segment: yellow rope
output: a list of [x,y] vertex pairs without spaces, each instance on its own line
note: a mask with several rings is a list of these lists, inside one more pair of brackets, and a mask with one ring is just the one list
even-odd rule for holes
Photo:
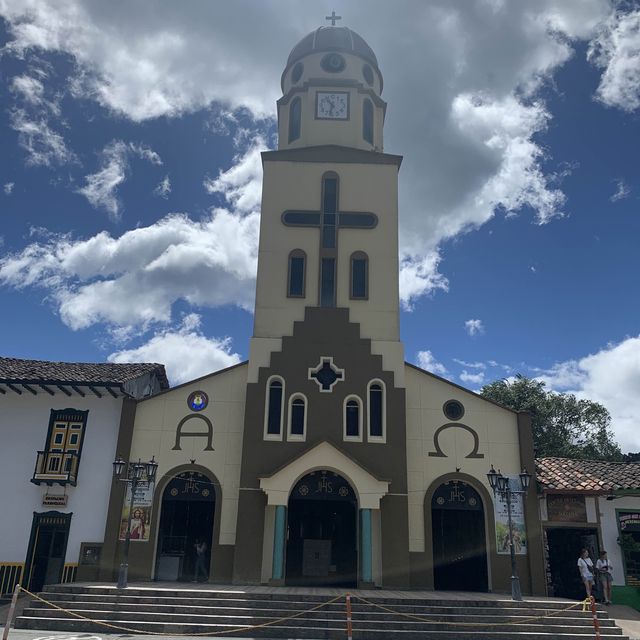
[[[564,609],[557,610],[548,615],[527,617],[514,621],[498,623],[436,621],[422,616],[397,611],[379,604],[372,602],[361,596],[352,594],[352,599],[357,599],[364,603],[378,608],[388,613],[436,625],[493,627],[523,624],[531,621],[545,619],[565,612],[591,602],[587,600],[576,603]],[[300,617],[308,613],[316,611],[345,597],[345,594],[341,594],[331,599],[307,610],[256,625],[250,625],[214,632],[210,631],[198,633],[171,633],[172,636],[216,636],[272,626],[276,624]],[[166,635],[167,632],[143,631],[109,623],[87,617],[59,606],[31,592],[23,587],[19,587],[21,591],[51,607],[82,620],[88,621],[108,628],[145,635]]]
[[400,612],[394,610],[379,604],[370,601],[358,595],[353,594],[351,599],[357,599],[369,605],[377,607],[389,613],[414,619],[419,621],[426,622],[436,625],[463,626],[478,626],[487,627],[516,625],[535,620],[545,619],[583,605],[582,601],[570,606],[565,609],[557,610],[550,614],[542,616],[525,617],[515,621],[496,623],[468,622],[459,622],[435,621],[418,615]]
[[[214,636],[261,628],[270,626],[302,616],[302,615],[316,611],[345,597],[343,593],[330,600],[322,603],[310,609],[288,616],[272,620],[268,622],[256,625],[250,625],[236,628],[229,630],[225,630],[214,632],[211,631],[198,633],[177,633],[171,632],[170,636]],[[167,635],[167,632],[144,631],[111,624],[103,621],[92,619],[72,611],[63,608],[21,587],[21,591],[38,600],[56,609],[64,612],[77,618],[110,628],[142,635]]]

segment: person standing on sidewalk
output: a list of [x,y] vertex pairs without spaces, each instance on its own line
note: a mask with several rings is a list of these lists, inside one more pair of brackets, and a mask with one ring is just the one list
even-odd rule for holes
[[585,586],[586,594],[587,598],[591,597],[594,580],[594,566],[587,549],[582,549],[577,563],[581,578]]
[[596,563],[596,568],[603,593],[603,598],[604,604],[611,604],[612,568],[607,556],[607,551],[601,551],[600,556]]

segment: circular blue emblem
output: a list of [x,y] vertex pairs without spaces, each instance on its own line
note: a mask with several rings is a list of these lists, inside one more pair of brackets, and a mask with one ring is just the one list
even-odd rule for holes
[[207,407],[209,399],[206,393],[202,391],[194,391],[188,396],[187,403],[189,408],[193,411],[201,411]]

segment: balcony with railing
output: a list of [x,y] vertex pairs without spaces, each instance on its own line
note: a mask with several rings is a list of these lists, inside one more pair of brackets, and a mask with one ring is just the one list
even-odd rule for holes
[[79,456],[77,452],[50,451],[38,451],[34,473],[31,481],[35,484],[46,484],[48,485],[59,484],[63,485],[68,484],[75,486],[77,481],[77,472],[79,464]]

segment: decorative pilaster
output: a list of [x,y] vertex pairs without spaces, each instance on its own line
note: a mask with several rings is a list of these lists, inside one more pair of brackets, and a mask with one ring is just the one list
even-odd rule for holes
[[373,583],[372,574],[372,531],[371,508],[360,509],[361,552],[361,583]]
[[284,579],[284,559],[285,541],[286,507],[283,505],[276,505],[275,510],[274,536],[273,545],[272,581],[282,582]]

